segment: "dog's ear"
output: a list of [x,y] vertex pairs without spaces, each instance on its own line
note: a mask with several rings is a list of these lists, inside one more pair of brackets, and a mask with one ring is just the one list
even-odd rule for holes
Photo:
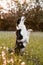
[[21,18],[19,18],[17,22],[17,26],[20,24]]

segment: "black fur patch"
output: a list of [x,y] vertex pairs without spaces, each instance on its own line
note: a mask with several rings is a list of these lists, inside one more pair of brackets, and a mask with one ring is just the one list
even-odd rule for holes
[[18,40],[24,39],[23,38],[23,36],[21,34],[21,29],[20,29],[16,31],[17,39]]
[[16,41],[16,45],[21,49],[22,48],[24,48],[23,42],[20,42]]
[[17,26],[20,24],[21,18],[19,18],[17,22]]

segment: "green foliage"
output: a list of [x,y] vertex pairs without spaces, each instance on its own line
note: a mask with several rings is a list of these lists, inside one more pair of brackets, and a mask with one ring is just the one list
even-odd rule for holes
[[[18,2],[18,6],[19,10],[18,9],[17,13],[12,13],[12,11],[10,15],[9,13],[7,14],[2,14],[3,19],[2,20],[0,15],[0,30],[6,30],[4,31],[8,30],[6,31],[12,31],[16,30],[16,23],[19,17],[22,17],[20,16],[25,15],[26,19],[25,24],[28,30],[30,28],[34,30],[35,31],[43,31],[43,11],[40,5],[38,5],[38,6],[31,9],[27,11],[26,12],[26,8],[29,6],[27,4],[23,4],[22,8],[21,6]],[[26,14],[23,14],[24,13]]]
[[28,10],[28,14],[27,12],[25,16],[26,16],[26,22],[27,28],[31,28],[35,31],[43,31],[43,25],[42,27],[43,23],[43,12],[40,6],[37,6],[37,7],[29,11]]

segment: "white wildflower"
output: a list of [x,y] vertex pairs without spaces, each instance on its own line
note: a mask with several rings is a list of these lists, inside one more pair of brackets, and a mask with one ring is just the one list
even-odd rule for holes
[[7,52],[8,51],[8,47],[6,47]]
[[2,57],[4,57],[5,53],[6,52],[2,51]]
[[6,49],[5,45],[3,48],[4,49]]
[[13,63],[14,63],[14,61],[12,57],[10,61]]
[[2,53],[3,65],[4,65],[8,64],[6,63],[7,61],[6,62],[5,52],[3,50]]
[[13,53],[12,51],[11,55],[15,54]]
[[0,49],[2,49],[2,46],[0,46]]
[[7,60],[7,63],[10,63],[10,60]]
[[3,63],[6,65],[6,58]]
[[25,62],[22,62],[21,65],[25,65]]

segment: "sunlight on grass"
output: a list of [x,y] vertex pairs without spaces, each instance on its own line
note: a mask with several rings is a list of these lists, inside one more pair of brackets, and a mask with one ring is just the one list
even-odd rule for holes
[[[11,48],[12,49],[12,48],[14,49],[14,47],[16,42],[16,36],[14,32],[0,32],[0,65],[3,65],[4,62],[4,59],[7,61],[5,63],[6,63],[6,65],[23,65],[24,64],[24,65],[43,65],[43,32],[32,32],[30,36],[30,41],[29,44],[27,44],[24,54],[23,54],[23,56],[20,55],[18,55],[13,52],[11,53],[8,52],[8,50],[6,49]],[[3,56],[2,51],[4,52],[5,55]],[[5,58],[3,59],[3,58]],[[5,64],[4,65],[5,65]]]

